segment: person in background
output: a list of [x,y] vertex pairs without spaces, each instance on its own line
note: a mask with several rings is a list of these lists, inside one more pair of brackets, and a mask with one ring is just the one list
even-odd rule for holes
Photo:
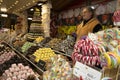
[[81,13],[83,20],[77,27],[76,36],[76,41],[77,41],[81,38],[83,37],[81,36],[84,36],[91,32],[95,33],[96,32],[102,29],[102,27],[100,23],[97,19],[96,17],[95,19],[94,10],[90,7],[84,7],[82,10],[82,15]]
[[78,26],[82,21],[82,17],[80,13],[76,18],[76,26]]

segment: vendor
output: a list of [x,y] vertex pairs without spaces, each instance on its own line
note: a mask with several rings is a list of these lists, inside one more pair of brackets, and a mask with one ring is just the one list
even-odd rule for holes
[[77,26],[76,37],[76,41],[78,41],[81,37],[86,35],[90,32],[93,32],[94,33],[102,29],[102,27],[100,23],[94,16],[94,10],[90,7],[84,7],[82,10],[82,15],[83,21],[81,22],[82,23]]

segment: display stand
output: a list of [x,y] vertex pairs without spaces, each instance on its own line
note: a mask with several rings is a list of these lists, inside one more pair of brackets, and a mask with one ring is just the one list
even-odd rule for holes
[[34,67],[34,70],[35,68],[38,74],[42,75],[44,71],[37,66],[27,58],[21,53],[10,45],[8,43],[4,42],[6,44],[12,49],[21,57],[23,58],[28,62]]
[[[43,74],[44,70],[40,68],[33,62],[20,52],[13,47],[9,44],[5,42],[4,43],[6,44],[12,49],[21,57],[25,59],[27,61],[32,65],[33,65],[37,72],[38,73],[41,75]],[[66,57],[72,66],[72,60],[71,56],[58,51],[54,50],[53,50],[56,54],[60,54]]]
[[54,50],[55,53],[61,54],[69,58],[71,58],[71,56],[59,51]]
[[37,8],[36,7],[34,14],[33,13],[33,17],[30,27],[30,31],[28,32],[33,33],[43,33],[43,29],[42,31],[43,27],[41,25],[41,19],[40,10]]

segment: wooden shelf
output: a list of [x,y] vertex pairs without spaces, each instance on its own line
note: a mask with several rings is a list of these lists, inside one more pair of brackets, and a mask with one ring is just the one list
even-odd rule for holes
[[71,58],[71,56],[62,52],[54,50],[54,52],[59,53],[57,54],[61,54],[67,57]]
[[42,23],[42,21],[39,21],[35,20],[37,21],[33,21],[30,23]]

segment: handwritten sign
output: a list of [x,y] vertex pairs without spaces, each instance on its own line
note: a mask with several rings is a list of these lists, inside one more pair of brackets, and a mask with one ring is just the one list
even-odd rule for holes
[[73,74],[79,78],[82,77],[83,79],[84,80],[100,80],[101,78],[102,73],[94,69],[79,62],[76,62],[76,63],[73,69]]

